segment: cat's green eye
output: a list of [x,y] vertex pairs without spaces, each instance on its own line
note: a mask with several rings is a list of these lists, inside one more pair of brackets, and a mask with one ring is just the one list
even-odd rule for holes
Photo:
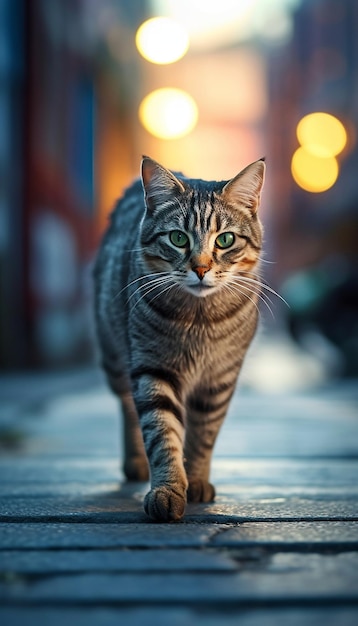
[[235,240],[235,235],[231,232],[226,232],[219,234],[215,241],[216,246],[219,248],[223,249],[228,248],[233,245],[233,244]]
[[183,232],[179,230],[175,230],[170,232],[169,236],[171,243],[177,247],[182,248],[186,247],[188,245],[189,239],[187,235]]

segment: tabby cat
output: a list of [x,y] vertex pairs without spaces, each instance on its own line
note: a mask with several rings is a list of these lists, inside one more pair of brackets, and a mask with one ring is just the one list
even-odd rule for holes
[[143,157],[140,179],[129,188],[114,210],[97,259],[94,272],[97,327],[104,367],[111,388],[120,398],[123,412],[125,449],[124,472],[129,480],[151,480],[151,488],[144,501],[145,512],[153,519],[160,521],[179,520],[184,514],[186,501],[207,502],[214,499],[215,491],[209,480],[210,464],[214,443],[228,407],[245,354],[256,329],[261,285],[257,274],[262,240],[262,228],[257,214],[265,169],[264,159],[249,165],[230,181],[208,182],[173,173],[148,157]]

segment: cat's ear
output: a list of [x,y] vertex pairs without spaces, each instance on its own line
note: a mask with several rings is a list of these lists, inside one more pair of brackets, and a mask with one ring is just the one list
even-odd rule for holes
[[259,207],[261,191],[264,183],[265,171],[265,163],[263,158],[245,167],[241,172],[227,183],[222,190],[222,194],[225,200],[231,204],[239,204],[249,208],[254,215]]
[[144,156],[142,160],[141,171],[142,184],[144,189],[146,205],[149,212],[153,212],[156,207],[160,207],[168,201],[172,200],[174,196],[177,196],[184,192],[184,185],[174,175],[171,171],[165,168],[151,158]]

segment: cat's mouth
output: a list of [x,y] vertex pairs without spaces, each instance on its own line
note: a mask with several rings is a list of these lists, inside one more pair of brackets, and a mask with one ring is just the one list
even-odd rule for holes
[[187,285],[186,286],[187,291],[199,297],[202,297],[207,295],[215,290],[215,288],[213,285],[209,285],[198,282],[198,283]]

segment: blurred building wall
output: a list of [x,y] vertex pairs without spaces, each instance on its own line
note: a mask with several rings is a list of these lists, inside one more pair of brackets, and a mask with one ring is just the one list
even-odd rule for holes
[[8,109],[1,116],[2,127],[8,130],[8,152],[2,160],[2,176],[5,184],[2,201],[2,217],[7,235],[2,241],[1,274],[1,367],[66,363],[82,357],[88,350],[88,332],[83,321],[87,306],[86,273],[94,245],[94,121],[95,107],[93,66],[83,28],[80,2],[2,0],[2,40],[7,61],[2,86]]
[[[349,258],[353,261],[357,257],[358,199],[358,147],[357,140],[358,118],[358,3],[354,0],[304,0],[298,7],[294,15],[292,37],[284,49],[270,53],[268,67],[269,97],[270,102],[267,129],[269,175],[271,184],[270,231],[277,264],[272,270],[276,284],[280,284],[290,273],[300,268],[313,266],[329,256]],[[348,141],[343,153],[339,157],[339,176],[334,186],[322,193],[311,193],[302,189],[293,181],[290,170],[292,156],[298,145],[296,134],[297,124],[305,115],[315,111],[323,111],[334,115],[343,122],[347,131]]]
[[23,316],[24,310],[24,268],[25,261],[23,220],[24,216],[24,164],[23,157],[25,122],[24,118],[25,70],[25,53],[24,26],[25,3],[20,1],[1,0],[0,5],[0,364],[5,365],[23,361],[25,357],[26,330]]
[[[136,85],[136,64],[133,32],[146,12],[145,0],[135,0],[130,3],[114,0],[0,0],[0,354],[0,367],[64,366],[88,361],[93,355],[93,336],[91,268],[98,243],[116,199],[139,169],[140,149],[134,156],[132,85]],[[115,24],[121,51],[120,63],[109,54],[109,30]]]
[[[270,245],[276,264],[268,266],[270,280],[287,299],[290,306],[284,316],[293,337],[312,353],[317,353],[327,366],[333,361],[335,371],[347,376],[358,376],[358,89],[358,3],[354,0],[303,0],[294,14],[293,35],[284,50],[270,55],[269,70],[269,121],[267,125],[271,186],[271,205],[267,214]],[[318,110],[335,116],[343,123],[347,133],[347,145],[338,157],[339,174],[335,185],[321,193],[311,193],[302,189],[293,181],[290,170],[292,157],[298,145],[296,134],[297,123],[306,115]]]

